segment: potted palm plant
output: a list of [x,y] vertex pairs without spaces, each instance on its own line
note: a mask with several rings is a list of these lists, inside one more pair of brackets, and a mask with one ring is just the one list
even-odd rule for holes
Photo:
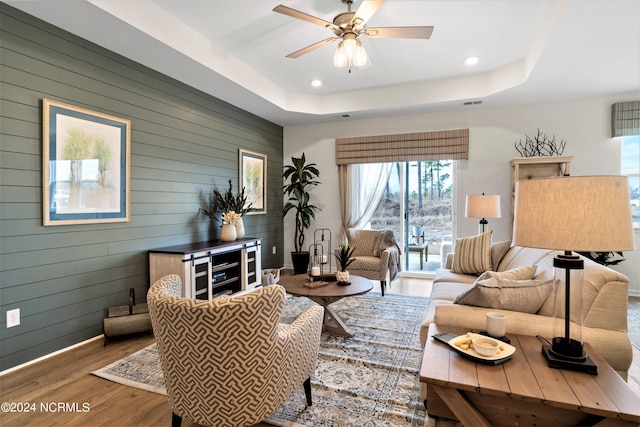
[[337,285],[348,285],[350,276],[347,267],[357,259],[352,255],[356,248],[350,247],[347,243],[343,243],[336,251],[333,255],[336,257],[339,269],[336,273]]
[[287,202],[283,205],[282,212],[283,219],[290,211],[295,211],[295,226],[294,245],[295,251],[292,252],[292,259],[295,274],[301,274],[305,272],[309,262],[309,252],[303,250],[305,237],[304,233],[315,219],[315,212],[321,209],[310,203],[310,199],[309,188],[321,183],[317,180],[319,173],[315,163],[307,163],[304,152],[300,158],[292,157],[292,164],[284,166],[283,177],[288,183],[283,186],[283,194],[288,197]]

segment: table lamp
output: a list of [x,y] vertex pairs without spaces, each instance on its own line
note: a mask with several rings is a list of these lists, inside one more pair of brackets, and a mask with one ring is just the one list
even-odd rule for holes
[[[554,258],[554,337],[550,345],[543,345],[542,351],[550,367],[597,374],[597,367],[583,350],[582,331],[583,320],[582,303],[582,284],[584,260],[571,252],[602,252],[634,250],[634,242],[628,180],[626,176],[574,176],[523,180],[516,182],[513,237],[513,245],[565,251]],[[572,318],[579,327],[571,338],[570,323]]]
[[482,195],[466,195],[466,202],[465,217],[474,218],[482,218],[479,222],[478,233],[480,234],[485,232],[485,227],[488,223],[487,218],[501,218],[500,195],[485,195],[483,192]]

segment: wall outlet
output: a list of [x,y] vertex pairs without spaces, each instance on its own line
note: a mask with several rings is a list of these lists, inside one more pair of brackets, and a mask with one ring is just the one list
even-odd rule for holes
[[277,248],[278,247],[274,246],[272,248],[272,254],[275,254],[273,255],[277,254]]
[[14,327],[20,325],[20,310],[18,307],[17,309],[9,310],[6,313],[6,327],[9,328]]

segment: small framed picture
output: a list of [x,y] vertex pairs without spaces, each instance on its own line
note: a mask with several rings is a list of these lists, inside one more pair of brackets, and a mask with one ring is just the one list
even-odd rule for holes
[[43,99],[43,222],[44,226],[113,222],[128,222],[130,218],[130,140],[131,124],[128,120],[47,99]]
[[267,156],[259,153],[239,149],[239,188],[245,188],[245,194],[247,197],[247,203],[252,203],[252,209],[246,214],[267,214],[267,209],[266,198],[267,194],[266,183]]

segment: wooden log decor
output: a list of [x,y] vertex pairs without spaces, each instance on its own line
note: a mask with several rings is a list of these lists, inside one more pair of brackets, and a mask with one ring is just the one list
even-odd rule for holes
[[104,319],[103,323],[104,329],[104,346],[106,346],[110,338],[120,336],[150,331],[152,328],[148,308],[146,303],[138,304],[135,303],[135,291],[132,287],[129,292],[129,304],[125,306],[116,306],[108,308],[108,317]]

